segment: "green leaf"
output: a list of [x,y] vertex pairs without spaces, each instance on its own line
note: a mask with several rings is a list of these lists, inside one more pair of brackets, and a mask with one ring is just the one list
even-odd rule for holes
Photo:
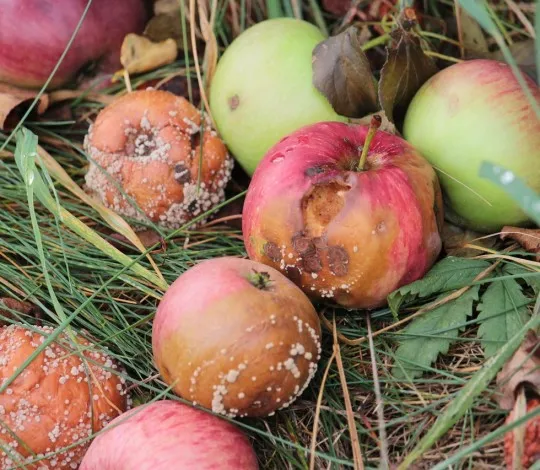
[[358,29],[352,26],[341,33],[330,37],[317,45],[313,51],[313,84],[328,100],[337,113],[347,117],[358,118],[379,110],[377,98],[376,82],[367,57],[363,51]]
[[442,293],[454,290],[470,285],[476,276],[489,267],[491,263],[481,260],[469,259],[449,256],[439,262],[421,279],[405,286],[391,293],[388,298],[389,307],[396,316],[400,307],[404,302],[412,300],[416,297],[427,297],[438,293]]
[[[400,344],[395,353],[396,361],[392,371],[394,376],[399,379],[421,376],[427,366],[431,365],[437,358],[440,353],[447,353],[452,342],[459,339],[458,332],[462,330],[467,318],[473,311],[473,302],[478,299],[479,286],[473,286],[458,298],[432,310],[417,318],[405,328],[403,332],[404,338],[400,339]],[[409,334],[413,337],[406,338]]]
[[380,104],[390,122],[396,122],[402,119],[411,100],[423,84],[438,71],[434,61],[423,52],[419,39],[411,30],[416,24],[416,18],[405,18],[399,22],[398,27],[391,33],[392,43],[387,50],[387,59],[381,70],[378,94]]
[[532,300],[526,297],[523,293],[520,286],[514,278],[492,282],[483,295],[478,308],[479,313],[478,320],[480,324],[477,335],[482,343],[486,357],[490,357],[497,353],[501,346],[503,345],[518,332],[529,319],[527,306]]
[[525,213],[538,225],[540,225],[540,195],[528,186],[518,177],[511,171],[504,168],[485,161],[483,161],[478,175],[489,180],[505,191],[510,197],[514,199]]
[[406,470],[412,467],[412,463],[418,459],[438,441],[451,427],[457,423],[470,408],[475,398],[486,391],[489,384],[495,377],[498,372],[520,346],[528,330],[537,328],[540,323],[540,316],[538,310],[540,302],[536,303],[533,315],[525,325],[503,345],[496,355],[488,359],[481,369],[477,371],[462,389],[456,394],[442,414],[439,415],[436,421],[430,429],[398,466],[396,470]]
[[506,263],[503,268],[503,273],[506,275],[516,276],[521,279],[531,288],[532,288],[536,295],[540,294],[540,272],[536,271],[536,272],[526,268],[524,266],[513,263]]

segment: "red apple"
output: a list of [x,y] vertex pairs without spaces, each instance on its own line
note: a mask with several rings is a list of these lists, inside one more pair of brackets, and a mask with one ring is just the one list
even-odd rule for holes
[[[44,85],[67,46],[88,3],[88,0],[0,0],[0,81],[27,88],[38,88]],[[62,85],[74,78],[77,72],[91,62],[102,61],[103,67],[109,71],[120,68],[120,48],[126,34],[142,32],[147,16],[144,0],[93,0],[91,5],[72,45],[50,84],[50,88]]]
[[166,383],[171,385],[176,393],[185,399],[229,417],[267,416],[290,405],[305,389],[315,374],[321,350],[320,340],[321,330],[318,316],[307,296],[289,279],[273,268],[247,259],[224,257],[203,261],[182,274],[169,288],[160,302],[153,326],[152,339],[155,362]]
[[[385,304],[387,295],[397,288],[421,278],[434,263],[441,249],[440,229],[443,221],[441,189],[434,170],[414,148],[397,136],[372,128],[373,141],[364,146],[369,127],[333,122],[325,122],[304,127],[284,138],[267,153],[254,175],[249,187],[243,210],[243,233],[246,248],[250,258],[276,268],[293,280],[312,298],[331,298],[344,307],[373,309]],[[367,148],[365,163],[360,164],[360,153]]]
[[255,454],[246,436],[232,424],[208,413],[171,400],[164,400],[137,407],[119,416],[99,435],[94,439],[83,459],[80,470],[170,470],[174,469],[213,470],[255,470],[259,469]]

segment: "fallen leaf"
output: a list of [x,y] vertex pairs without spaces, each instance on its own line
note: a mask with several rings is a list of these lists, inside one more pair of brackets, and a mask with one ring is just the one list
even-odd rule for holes
[[504,226],[499,237],[504,240],[509,239],[516,241],[526,250],[536,255],[536,260],[540,262],[540,229],[528,229],[510,226]]
[[[157,248],[157,251],[165,251],[166,246],[165,242],[161,236],[154,230],[149,229],[147,230],[138,231],[137,234],[139,240],[142,245],[147,249],[157,244],[160,244],[160,248]],[[114,232],[108,235],[112,239],[111,243],[119,249],[127,247],[125,245],[132,246],[133,248],[137,248],[126,236],[118,232]]]
[[153,17],[147,24],[143,33],[144,36],[154,42],[160,42],[169,39],[174,39],[179,50],[190,49],[190,43],[189,39],[190,35],[189,24],[186,20],[186,34],[187,42],[185,45],[181,19],[179,10],[176,11],[169,14],[159,14]]
[[[512,43],[509,47],[511,54],[518,66],[534,80],[538,83],[539,78],[537,75],[535,49],[535,43],[534,39],[528,39],[528,40]],[[489,58],[506,62],[505,58],[501,51],[497,50],[489,55]]]
[[122,45],[120,61],[124,67],[124,70],[117,72],[114,77],[121,76],[125,70],[131,74],[136,74],[154,70],[162,66],[172,63],[177,58],[178,49],[175,40],[170,38],[160,42],[154,42],[147,38],[133,33],[127,34]]
[[396,29],[391,32],[392,44],[387,49],[387,59],[381,70],[379,85],[379,101],[389,120],[395,123],[402,119],[411,100],[418,90],[431,76],[435,74],[438,70],[433,60],[424,53],[420,44],[419,38],[412,32],[412,28],[417,24],[416,16],[413,9],[406,8],[399,21]]
[[465,57],[474,57],[483,56],[489,53],[489,49],[487,41],[482,28],[476,20],[468,14],[466,10],[460,7],[458,2],[456,2],[456,13],[458,16],[460,28],[460,40],[465,53]]
[[540,394],[540,338],[534,331],[530,330],[527,334],[522,344],[509,361],[504,366],[499,373],[496,380],[499,393],[496,398],[501,408],[508,410],[512,409],[515,403],[516,396],[522,386],[530,387],[536,394]]
[[165,14],[176,13],[179,9],[179,0],[156,0],[153,7],[154,15]]
[[378,110],[376,80],[373,74],[367,57],[363,51],[359,31],[356,27],[352,26],[339,34],[328,38],[320,43],[314,48],[312,57],[313,67],[313,84],[329,101],[337,113],[347,117],[358,118]]
[[10,298],[0,298],[0,325],[5,324],[5,320],[16,320],[16,315],[12,312],[14,311],[18,312],[24,315],[29,315],[33,314],[37,316],[38,309],[33,305],[27,302],[23,302]]
[[485,237],[485,235],[474,231],[462,228],[447,221],[445,221],[441,234],[444,249],[448,255],[464,257],[476,256],[480,253],[478,250],[465,246],[470,243],[487,248],[493,248],[496,243],[496,237]]
[[[0,130],[10,130],[16,127],[19,120],[31,104],[37,95],[37,93],[29,90],[25,90],[6,84],[0,83]],[[36,107],[34,108],[35,112],[39,115],[43,114],[49,106],[49,96],[44,93],[40,97]]]

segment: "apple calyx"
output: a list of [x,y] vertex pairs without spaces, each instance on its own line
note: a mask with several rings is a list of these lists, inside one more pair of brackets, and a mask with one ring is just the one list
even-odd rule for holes
[[253,269],[253,273],[249,277],[249,282],[255,287],[260,290],[264,290],[269,288],[271,281],[269,272],[261,272]]
[[377,131],[381,125],[382,119],[380,115],[374,114],[371,119],[369,128],[362,150],[357,168],[357,171],[364,171],[364,169],[370,145]]

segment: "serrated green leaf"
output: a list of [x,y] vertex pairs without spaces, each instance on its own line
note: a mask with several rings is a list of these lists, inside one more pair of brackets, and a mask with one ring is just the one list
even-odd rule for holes
[[430,366],[437,358],[440,353],[447,353],[452,342],[459,339],[458,334],[464,324],[473,311],[473,302],[478,299],[479,286],[473,286],[458,298],[432,310],[417,318],[404,329],[403,334],[412,337],[400,339],[400,344],[396,351],[396,361],[392,373],[398,379],[421,376],[426,366]]
[[506,263],[503,268],[503,274],[508,275],[515,276],[522,280],[531,288],[532,288],[536,295],[540,294],[540,272],[532,271],[524,266],[513,263]]
[[421,279],[405,286],[395,291],[388,296],[388,302],[391,310],[396,316],[402,303],[413,299],[416,297],[428,297],[438,293],[442,293],[454,290],[470,285],[476,276],[489,267],[491,263],[481,260],[469,259],[449,256],[439,262]]
[[478,331],[477,336],[481,341],[486,357],[490,357],[497,353],[501,346],[517,333],[529,319],[527,305],[533,301],[526,297],[523,293],[519,284],[514,278],[494,282],[488,287],[482,297],[481,302],[478,306],[479,313],[478,318],[480,325]]

